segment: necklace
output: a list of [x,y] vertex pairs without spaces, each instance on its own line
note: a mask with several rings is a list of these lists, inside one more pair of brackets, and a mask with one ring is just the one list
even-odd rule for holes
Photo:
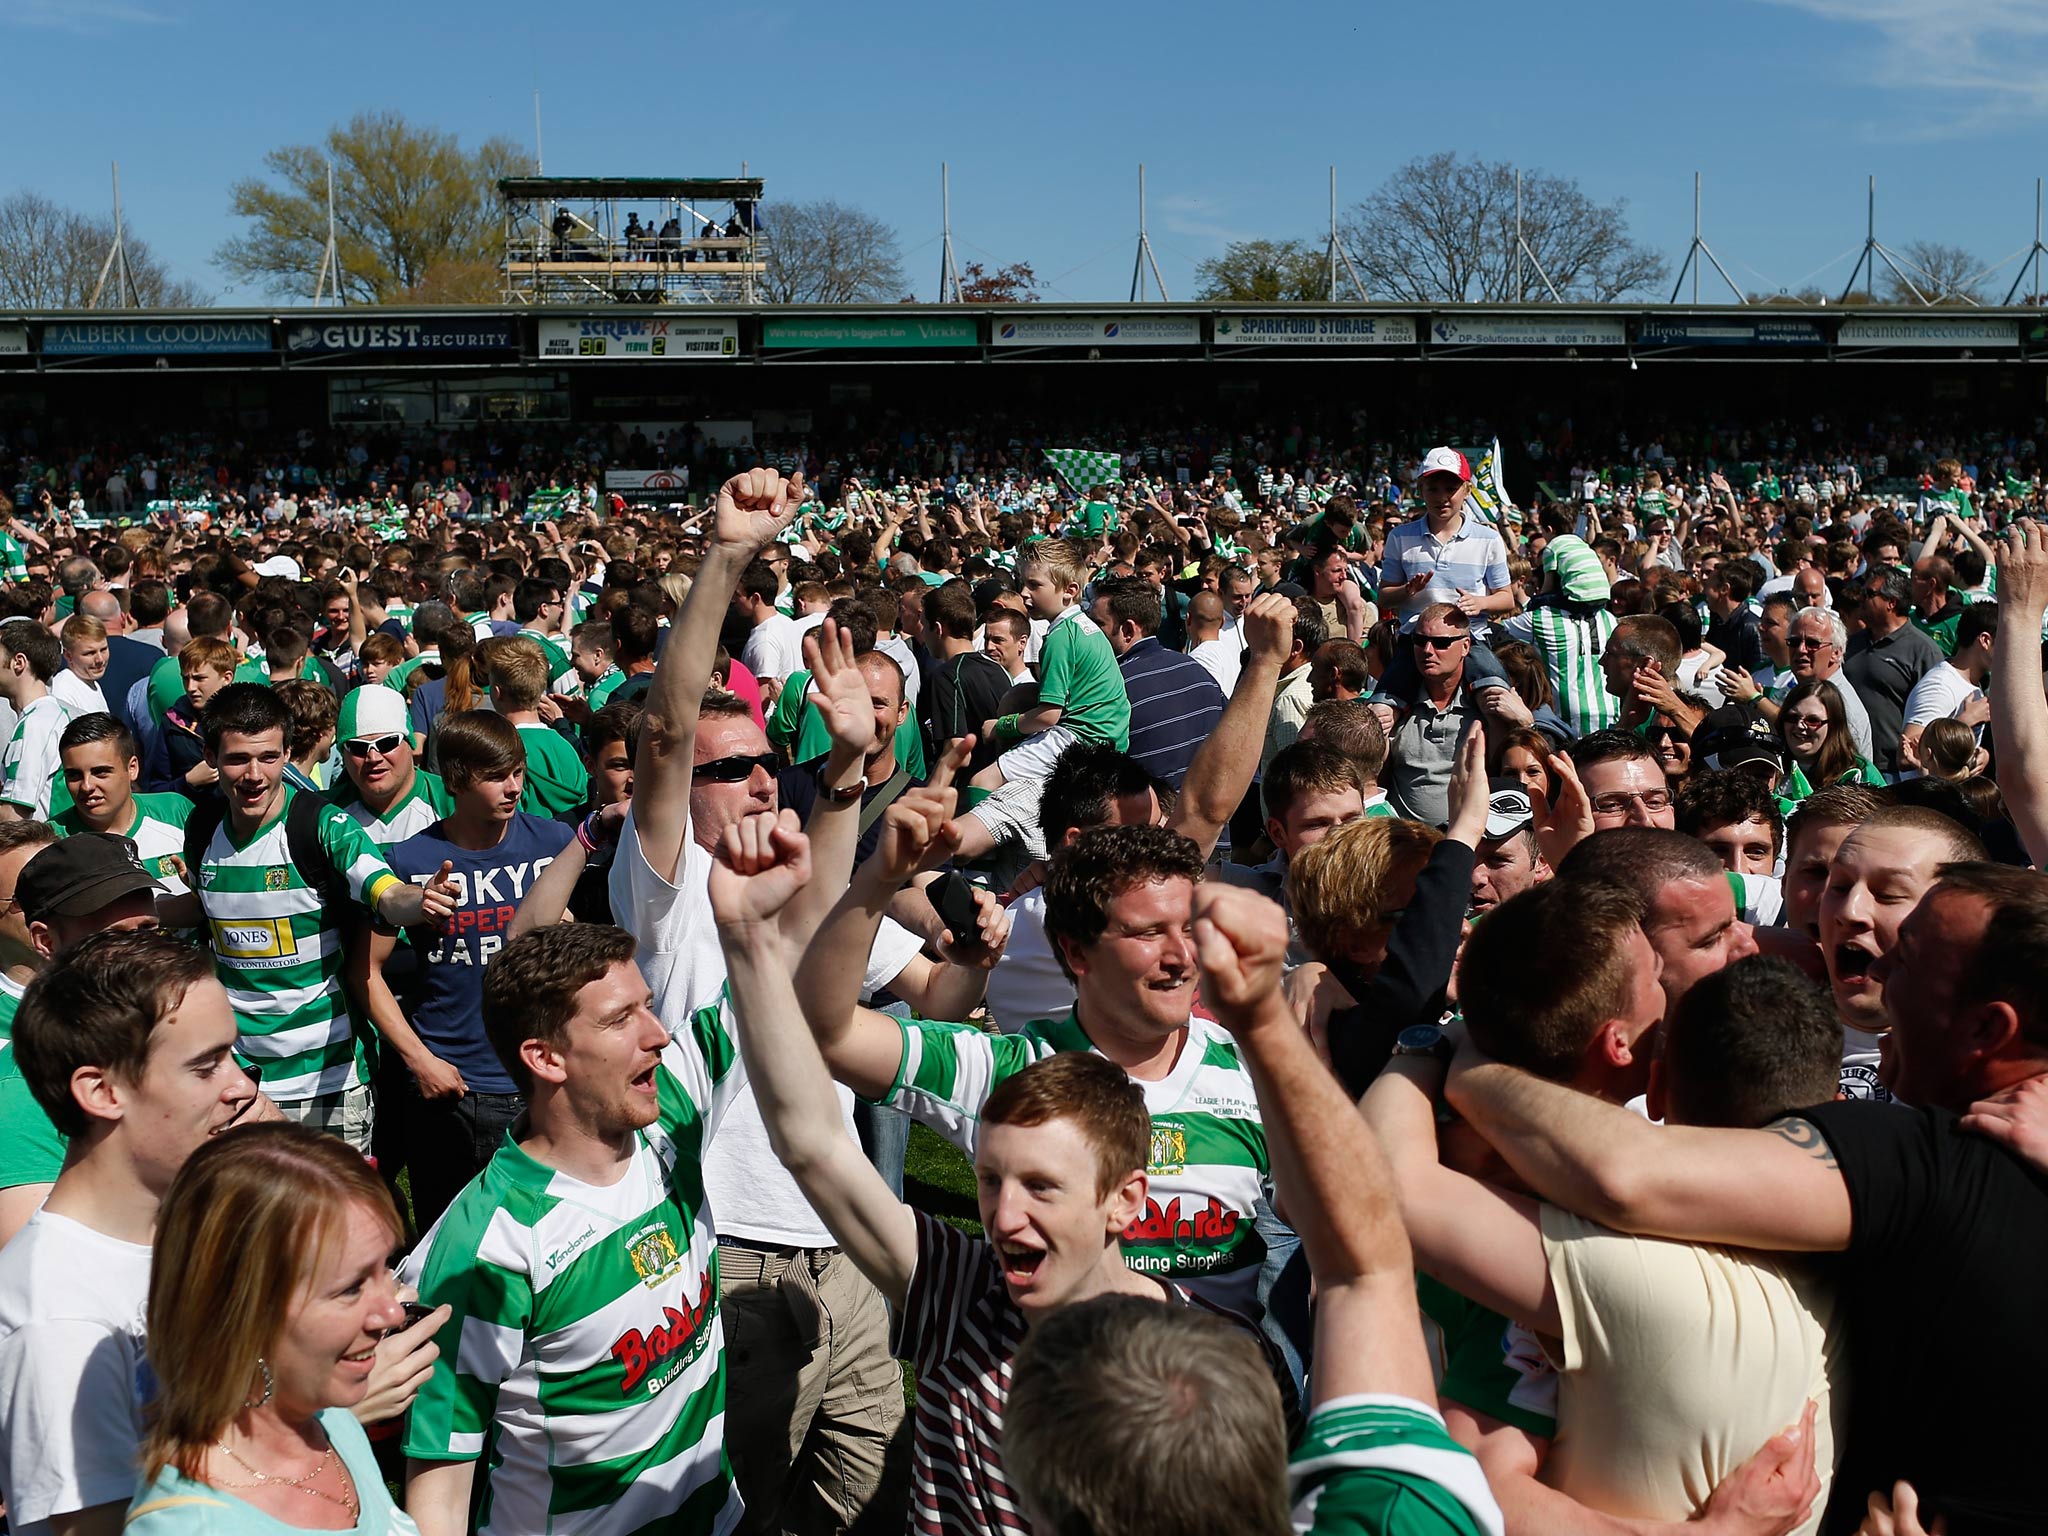
[[353,1516],[359,1514],[359,1501],[344,1471],[344,1489],[339,1496],[311,1486],[311,1482],[322,1474],[335,1457],[334,1445],[330,1437],[326,1449],[320,1459],[309,1472],[298,1477],[290,1477],[262,1472],[253,1466],[223,1440],[215,1445],[256,1481],[248,1484],[220,1484],[228,1487],[286,1486],[344,1508]]

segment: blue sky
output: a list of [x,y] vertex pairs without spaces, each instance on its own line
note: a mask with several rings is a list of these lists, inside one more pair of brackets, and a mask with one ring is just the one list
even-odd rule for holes
[[1705,173],[1707,238],[1745,287],[1841,286],[1862,235],[1865,174],[1879,175],[1879,235],[1895,247],[1919,236],[1966,246],[1987,265],[2030,242],[2034,177],[2048,172],[2048,4],[2033,0],[1573,0],[1559,4],[1313,5],[921,4],[530,5],[521,0],[244,4],[186,0],[0,0],[0,56],[10,61],[8,126],[0,134],[0,195],[28,187],[78,207],[107,205],[109,161],[120,160],[127,219],[176,269],[225,300],[266,298],[231,289],[210,256],[231,232],[226,193],[274,144],[312,141],[359,110],[395,108],[476,141],[495,133],[532,144],[534,89],[540,88],[548,173],[733,175],[744,159],[774,199],[829,196],[867,208],[893,224],[919,298],[937,288],[940,160],[952,162],[954,235],[960,261],[1031,261],[1056,299],[1124,299],[1135,250],[1135,166],[1147,162],[1153,239],[1171,294],[1191,297],[1194,264],[1236,238],[1322,234],[1332,162],[1343,201],[1357,200],[1406,158],[1447,148],[1573,176],[1598,199],[1627,198],[1634,232],[1677,264],[1690,235],[1691,172]]

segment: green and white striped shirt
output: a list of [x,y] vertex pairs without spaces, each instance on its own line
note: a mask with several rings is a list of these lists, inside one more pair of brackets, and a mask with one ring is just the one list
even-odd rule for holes
[[[144,869],[174,896],[184,894],[189,888],[177,872],[176,860],[182,859],[185,827],[194,803],[181,793],[156,794],[137,794],[132,797],[133,820],[119,833],[133,842]],[[92,832],[75,806],[50,818],[60,838]]]
[[1500,626],[1503,635],[1532,643],[1542,660],[1552,688],[1555,710],[1582,735],[1614,726],[1620,718],[1621,702],[1606,691],[1598,659],[1618,622],[1610,611],[1600,607],[1584,617],[1563,606],[1540,603]]
[[1440,1415],[1427,1405],[1392,1395],[1364,1394],[1327,1401],[1314,1412],[1289,1467],[1294,1530],[1314,1536],[1502,1536],[1503,1516],[1476,1458],[1449,1435]]
[[[325,910],[320,892],[294,864],[287,837],[287,809],[295,792],[287,787],[277,813],[245,843],[237,842],[225,816],[201,855],[197,889],[215,957],[215,974],[227,990],[238,1023],[238,1054],[261,1069],[263,1090],[276,1102],[300,1102],[369,1081],[365,1055],[342,984],[343,954],[340,914]],[[337,808],[326,807],[317,824],[321,845],[352,899],[369,908],[397,879],[361,827]]]
[[486,1461],[489,1471],[478,1536],[526,1536],[533,1532],[725,1534],[743,1514],[723,1450],[726,1381],[716,1239],[700,1176],[704,1148],[745,1078],[723,1003],[696,1011],[688,1030],[668,1044],[657,1072],[658,1118],[640,1133],[625,1175],[609,1187],[590,1186],[533,1159],[510,1138],[423,1240],[402,1271],[428,1304],[453,1307],[439,1360],[410,1412],[406,1455],[432,1461]]
[[[1271,1170],[1256,1095],[1235,1043],[1219,1026],[1196,1017],[1171,1072],[1157,1082],[1138,1079],[1152,1122],[1147,1209],[1121,1236],[1126,1263],[1135,1271],[1179,1281],[1218,1305],[1258,1317],[1257,1283],[1266,1245],[1254,1226],[1254,1204],[1269,1190]],[[1056,1052],[1096,1049],[1072,1012],[1062,1019],[1032,1022],[1013,1035],[990,1035],[970,1025],[901,1020],[904,1048],[896,1082],[884,1102],[906,1111],[973,1156],[982,1106],[1001,1081]]]
[[362,800],[352,780],[345,777],[333,797],[335,804],[357,822],[367,837],[380,847],[392,846],[430,828],[453,811],[453,799],[442,778],[426,769],[416,769],[414,782],[407,792],[381,813],[375,812]]

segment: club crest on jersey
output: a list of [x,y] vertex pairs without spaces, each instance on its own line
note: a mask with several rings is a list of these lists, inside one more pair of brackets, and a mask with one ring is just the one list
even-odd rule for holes
[[265,874],[265,891],[281,891],[288,888],[290,876],[289,866],[269,866]]
[[1183,1128],[1155,1124],[1151,1128],[1147,1171],[1149,1175],[1179,1174],[1186,1169],[1186,1134]]
[[666,1226],[658,1224],[635,1233],[626,1240],[627,1255],[643,1285],[652,1287],[681,1270],[682,1260],[676,1241]]

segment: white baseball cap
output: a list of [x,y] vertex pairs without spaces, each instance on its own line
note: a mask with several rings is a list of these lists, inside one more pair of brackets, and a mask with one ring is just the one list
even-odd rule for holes
[[1418,479],[1432,473],[1442,472],[1454,474],[1462,483],[1471,483],[1473,476],[1469,462],[1463,454],[1447,446],[1440,446],[1431,449],[1423,458],[1418,473]]

